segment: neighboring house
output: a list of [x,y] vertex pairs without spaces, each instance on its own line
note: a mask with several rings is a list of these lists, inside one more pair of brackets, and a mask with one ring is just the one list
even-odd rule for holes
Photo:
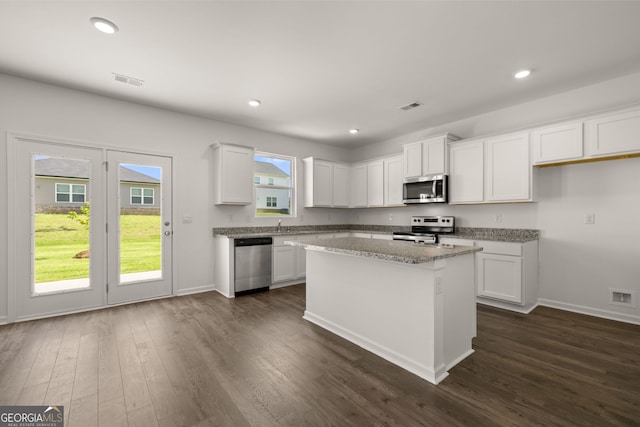
[[[35,204],[36,212],[63,213],[78,209],[90,200],[89,163],[83,160],[56,158],[38,158],[34,161],[35,179]],[[160,180],[120,165],[120,205],[124,213],[133,213],[159,214],[160,200]]]
[[[254,166],[254,179],[256,186],[256,210],[263,212],[280,212],[289,210],[290,189],[281,187],[290,187],[290,176],[273,164],[267,162],[255,161]],[[273,185],[273,189],[268,187]]]

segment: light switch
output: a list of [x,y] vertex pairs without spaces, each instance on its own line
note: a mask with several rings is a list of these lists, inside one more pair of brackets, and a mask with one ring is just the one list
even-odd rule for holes
[[188,214],[185,214],[183,217],[183,223],[191,223],[193,222],[193,218],[192,215]]
[[587,224],[595,224],[595,213],[586,213],[584,217],[584,223]]

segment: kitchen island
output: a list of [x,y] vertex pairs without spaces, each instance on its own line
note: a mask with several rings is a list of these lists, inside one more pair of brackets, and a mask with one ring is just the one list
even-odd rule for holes
[[473,352],[472,339],[476,334],[476,314],[474,276],[475,252],[483,250],[479,247],[418,245],[405,242],[345,237],[332,239],[291,241],[286,243],[296,246],[303,246],[306,250],[307,275],[305,319],[322,327],[435,384],[443,380],[448,374],[448,370]]

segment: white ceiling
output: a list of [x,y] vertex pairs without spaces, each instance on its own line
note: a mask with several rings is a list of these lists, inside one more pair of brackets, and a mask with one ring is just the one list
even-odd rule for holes
[[[120,98],[315,141],[349,147],[374,142],[604,80],[640,71],[640,2],[588,1],[497,1],[406,1],[252,1],[163,1],[113,2],[1,1],[0,6],[0,71]],[[111,36],[97,32],[88,21],[95,15],[114,21],[121,31]],[[113,72],[145,80],[140,88],[113,81]],[[528,80],[517,81],[512,78],[513,71],[531,66],[536,70]],[[424,105],[406,112],[398,108],[416,100]],[[264,103],[258,109],[246,106],[248,98],[258,98]],[[354,137],[346,131],[354,127],[362,130]]]

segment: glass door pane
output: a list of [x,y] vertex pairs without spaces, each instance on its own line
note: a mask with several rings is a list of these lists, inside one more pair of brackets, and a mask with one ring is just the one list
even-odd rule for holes
[[119,223],[120,237],[120,283],[128,283],[160,279],[162,278],[162,231],[160,198],[162,182],[162,169],[158,167],[123,163],[119,163],[120,211]]
[[89,228],[90,222],[89,193],[91,185],[91,163],[87,160],[37,155],[32,155],[32,161],[34,166],[32,179],[33,209],[33,253],[34,279],[32,285],[32,295],[38,295],[86,288],[90,288],[90,237]]

